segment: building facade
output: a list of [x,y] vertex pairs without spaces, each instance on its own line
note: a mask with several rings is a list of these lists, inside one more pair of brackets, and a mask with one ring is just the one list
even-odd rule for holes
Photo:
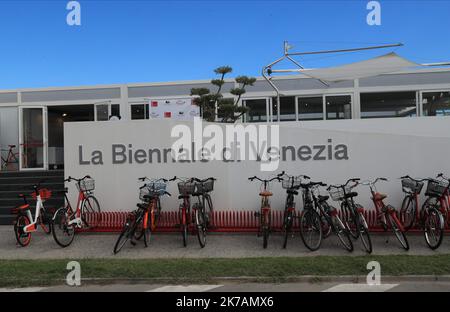
[[[89,121],[106,122],[113,116],[120,116],[122,120],[151,119],[150,109],[151,101],[158,100],[190,99],[190,88],[214,88],[208,80],[162,83],[143,83],[91,86],[6,90],[0,90],[0,141],[3,159],[7,158],[8,146],[13,145],[12,149],[18,159],[17,170],[47,170],[62,169],[64,165],[64,143],[63,122]],[[274,90],[263,78],[258,78],[254,86],[247,88],[247,93],[241,98],[240,105],[249,106],[250,111],[242,118],[242,122],[302,122],[350,119],[450,116],[450,69],[428,69],[407,71],[334,83],[326,86],[315,79],[299,76],[272,78],[282,92],[281,103],[277,103]],[[236,85],[230,78],[223,87],[224,97],[234,97],[228,91]]]

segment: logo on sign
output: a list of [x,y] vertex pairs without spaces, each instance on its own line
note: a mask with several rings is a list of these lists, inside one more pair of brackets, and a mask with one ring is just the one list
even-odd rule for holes
[[152,101],[151,104],[152,107],[158,107],[158,102],[156,101]]
[[172,113],[170,112],[165,112],[164,115],[165,118],[171,118]]

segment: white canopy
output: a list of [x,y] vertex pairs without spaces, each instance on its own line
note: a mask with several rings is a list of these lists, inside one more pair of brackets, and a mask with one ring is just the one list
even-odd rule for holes
[[310,77],[330,82],[337,82],[345,80],[350,80],[390,73],[397,72],[407,68],[421,66],[419,64],[409,61],[392,52],[388,54],[377,57],[367,60],[353,63],[346,65],[321,69],[308,69],[300,70],[300,72]]

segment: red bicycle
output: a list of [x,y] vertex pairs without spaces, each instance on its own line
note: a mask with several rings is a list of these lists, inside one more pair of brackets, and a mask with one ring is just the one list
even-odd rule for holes
[[191,212],[191,195],[195,194],[196,183],[193,178],[180,178],[174,177],[174,180],[180,181],[177,183],[179,191],[179,195],[178,198],[183,200],[179,207],[180,226],[183,242],[183,246],[186,247],[187,243],[188,229],[192,219]]
[[360,182],[360,184],[369,186],[372,197],[373,202],[376,210],[377,215],[377,219],[385,231],[387,231],[389,226],[402,246],[405,250],[409,250],[409,244],[406,236],[404,227],[399,218],[396,209],[391,205],[387,205],[383,202],[388,196],[377,191],[376,186],[377,181],[389,181],[385,178],[377,178],[373,181],[368,180],[366,181]]
[[101,215],[100,206],[97,199],[93,194],[93,190],[95,189],[95,181],[88,175],[80,179],[77,179],[69,176],[64,182],[68,182],[75,181],[78,191],[78,197],[77,204],[74,211],[67,196],[67,187],[64,191],[66,206],[61,208],[56,211],[53,217],[53,236],[57,244],[63,247],[69,246],[72,242],[75,235],[76,229],[86,228],[91,229],[98,227],[101,221]]
[[422,190],[424,185],[424,181],[428,181],[428,179],[414,179],[408,175],[400,178],[402,186],[402,190],[405,194],[400,212],[400,218],[406,232],[408,231],[413,227],[418,224],[422,225],[422,211],[419,211],[419,196]]

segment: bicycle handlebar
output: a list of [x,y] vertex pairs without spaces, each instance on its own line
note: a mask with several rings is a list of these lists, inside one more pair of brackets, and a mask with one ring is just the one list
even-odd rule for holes
[[89,175],[87,175],[82,178],[80,178],[80,179],[69,176],[68,178],[63,181],[65,182],[71,182],[73,180],[77,182],[80,182],[86,179],[91,178],[91,176]]
[[410,179],[416,182],[422,182],[430,180],[428,178],[420,179],[412,178],[411,176],[407,175],[405,176],[400,177],[400,179]]
[[252,176],[254,177],[249,177],[248,180],[252,181],[256,179],[257,180],[264,183],[269,183],[275,180],[282,181],[282,179],[278,176],[274,177],[270,179],[263,179],[256,177],[258,176]]
[[213,177],[210,177],[202,180],[198,178],[194,178],[196,177],[192,178],[192,180],[196,182],[203,183],[209,181],[209,180],[216,181],[217,179]]

